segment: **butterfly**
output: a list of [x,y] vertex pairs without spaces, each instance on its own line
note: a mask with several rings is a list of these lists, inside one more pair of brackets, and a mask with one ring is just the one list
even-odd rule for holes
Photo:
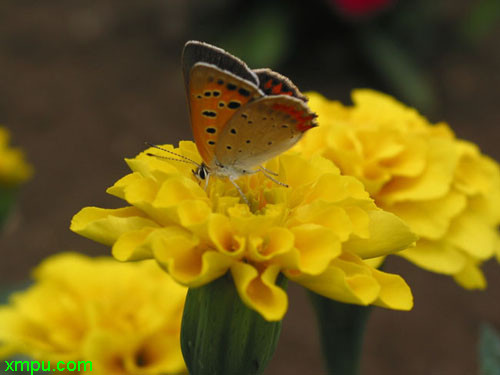
[[198,166],[193,172],[199,179],[208,181],[210,176],[227,177],[239,191],[246,202],[245,197],[235,181],[239,176],[261,172],[275,182],[284,185],[273,178],[276,174],[261,166],[262,163],[284,152],[298,142],[306,131],[316,126],[316,114],[311,111],[307,105],[307,99],[289,79],[269,69],[260,69],[252,70],[240,59],[219,48],[203,42],[189,41],[185,44],[182,56],[182,65],[192,130],[196,146],[203,161],[201,164],[191,161]]

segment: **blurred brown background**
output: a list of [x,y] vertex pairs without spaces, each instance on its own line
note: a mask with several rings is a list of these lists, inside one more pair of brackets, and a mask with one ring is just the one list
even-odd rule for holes
[[[14,144],[23,147],[35,169],[35,177],[22,188],[16,209],[0,239],[0,285],[18,283],[28,278],[30,269],[48,255],[61,251],[74,250],[94,255],[110,254],[108,249],[74,234],[68,230],[70,219],[83,206],[119,207],[122,202],[105,194],[105,190],[128,171],[123,157],[132,157],[144,148],[144,142],[172,143],[191,138],[181,74],[180,55],[185,40],[196,39],[218,44],[245,59],[256,69],[255,63],[265,63],[291,78],[303,91],[314,90],[348,103],[350,88],[372,87],[392,93],[418,107],[433,121],[447,120],[459,136],[478,143],[484,152],[500,161],[499,139],[500,27],[495,26],[468,44],[457,43],[450,32],[457,21],[467,17],[472,1],[443,1],[439,19],[431,35],[420,35],[430,24],[420,25],[416,40],[408,39],[405,48],[433,45],[432,49],[408,56],[411,74],[417,66],[417,92],[405,91],[412,83],[403,76],[389,78],[378,60],[371,64],[370,47],[363,49],[351,35],[360,29],[372,36],[371,31],[383,29],[385,37],[399,36],[397,29],[384,29],[382,23],[399,15],[381,15],[382,21],[343,18],[322,1],[275,2],[273,8],[260,12],[263,2],[136,0],[97,0],[79,1],[57,0],[18,0],[0,2],[0,122],[11,130]],[[414,310],[406,313],[376,309],[369,322],[362,371],[365,375],[477,375],[476,350],[479,322],[486,321],[500,328],[500,265],[492,261],[485,266],[489,287],[485,292],[465,292],[449,278],[425,272],[400,259],[391,259],[387,270],[402,274],[412,287],[416,301]],[[290,285],[290,305],[278,350],[266,374],[324,374],[313,316],[304,293],[299,287]],[[276,34],[276,24],[283,35]]]

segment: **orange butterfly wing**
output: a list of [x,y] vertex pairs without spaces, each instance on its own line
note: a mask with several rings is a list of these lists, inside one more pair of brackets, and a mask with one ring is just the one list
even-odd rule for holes
[[258,86],[259,80],[256,73],[250,70],[246,64],[236,57],[217,47],[198,41],[188,41],[184,48],[182,58],[183,71],[192,128],[195,142],[204,162],[210,167],[212,165],[216,141],[219,133],[237,109],[253,99],[264,95]]
[[201,62],[195,64],[190,71],[188,91],[188,101],[190,109],[190,115],[193,134],[196,145],[202,158],[207,165],[211,166],[218,138],[224,127],[237,110],[253,99],[261,98],[262,94],[257,86],[231,73],[222,70],[215,66]]

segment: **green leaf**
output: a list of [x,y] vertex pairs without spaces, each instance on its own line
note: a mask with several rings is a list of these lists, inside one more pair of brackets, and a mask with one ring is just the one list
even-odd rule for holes
[[480,372],[480,375],[500,375],[500,338],[497,331],[489,324],[486,323],[481,325],[480,330],[480,335],[478,348]]

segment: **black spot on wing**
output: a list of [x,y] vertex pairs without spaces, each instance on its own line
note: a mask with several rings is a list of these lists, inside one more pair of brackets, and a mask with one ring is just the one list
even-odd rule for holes
[[238,91],[239,94],[243,96],[248,97],[250,96],[250,91],[246,90],[248,89],[240,88]]
[[228,104],[228,108],[232,109],[236,109],[240,107],[241,105],[241,103],[236,101],[230,101]]
[[209,110],[204,110],[203,112],[202,110],[202,115],[206,117],[213,118],[215,118],[217,116],[217,112]]

